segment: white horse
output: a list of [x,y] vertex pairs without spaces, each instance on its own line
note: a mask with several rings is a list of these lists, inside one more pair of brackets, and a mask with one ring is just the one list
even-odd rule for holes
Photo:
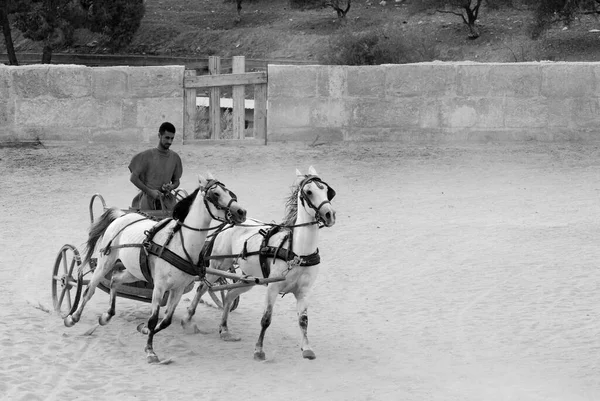
[[[286,203],[286,217],[281,225],[266,224],[254,220],[241,226],[228,227],[216,235],[210,259],[210,267],[229,271],[235,264],[245,274],[255,277],[285,277],[285,280],[268,284],[265,307],[261,323],[262,328],[254,352],[254,359],[264,360],[263,342],[265,333],[271,322],[273,309],[278,294],[293,293],[297,301],[298,321],[302,336],[301,348],[303,357],[312,360],[317,356],[311,348],[307,337],[308,321],[307,309],[308,305],[307,297],[319,271],[320,258],[317,246],[320,226],[332,227],[335,223],[335,211],[331,203],[336,192],[320,179],[312,165],[305,176],[296,170],[297,178],[291,194]],[[232,289],[228,292],[223,305],[223,312],[219,330],[221,338],[226,341],[240,341],[239,337],[235,336],[229,331],[227,320],[232,303],[239,296],[253,287],[246,286]],[[208,290],[207,285],[201,283],[182,323],[185,329],[189,329],[191,320],[202,295]],[[206,279],[210,284],[219,277],[207,274]]]
[[[151,314],[147,324],[138,326],[139,331],[148,335],[146,349],[148,363],[160,362],[153,349],[153,338],[155,334],[169,326],[174,312],[186,287],[193,286],[195,277],[202,274],[201,266],[198,266],[199,255],[209,231],[218,227],[209,227],[213,219],[221,221],[223,225],[227,223],[243,223],[246,218],[246,210],[238,204],[236,196],[221,183],[214,179],[209,173],[206,178],[199,176],[200,186],[193,193],[177,203],[173,212],[173,218],[165,219],[157,223],[138,213],[126,213],[116,208],[108,208],[96,223],[90,228],[86,255],[82,267],[89,263],[100,239],[100,246],[98,264],[83,295],[81,305],[64,319],[65,326],[70,327],[79,321],[85,305],[92,297],[97,286],[103,277],[113,271],[110,286],[110,302],[109,309],[99,317],[100,325],[106,325],[115,314],[115,302],[120,284],[143,280],[153,283]],[[160,302],[168,290],[165,316],[159,321]]]

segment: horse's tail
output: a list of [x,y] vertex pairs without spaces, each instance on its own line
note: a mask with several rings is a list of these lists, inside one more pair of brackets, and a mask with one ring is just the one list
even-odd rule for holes
[[86,245],[86,251],[84,260],[82,264],[83,266],[90,261],[94,252],[97,242],[104,234],[110,224],[118,218],[123,216],[126,213],[116,207],[106,209],[104,212],[96,222],[94,222],[90,228],[88,239]]

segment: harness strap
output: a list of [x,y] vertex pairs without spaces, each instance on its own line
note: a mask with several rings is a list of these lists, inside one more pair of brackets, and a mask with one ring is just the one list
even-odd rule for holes
[[[129,223],[120,229],[107,244],[105,248],[100,249],[99,252],[105,255],[107,255],[110,253],[111,247],[112,241],[128,227],[136,223],[144,220],[148,220],[148,217],[143,217],[143,218],[136,220],[133,221]],[[118,246],[119,248],[122,247],[126,247],[124,246]],[[112,247],[113,248],[118,248],[116,247]]]
[[[198,276],[203,277],[207,274],[205,268],[200,262],[196,265],[178,255],[166,248],[153,242],[149,242],[145,244],[145,249],[149,255],[153,255],[159,257],[180,270],[192,276]],[[151,284],[154,284],[147,264],[146,262],[146,269],[142,269],[142,273],[147,281]]]

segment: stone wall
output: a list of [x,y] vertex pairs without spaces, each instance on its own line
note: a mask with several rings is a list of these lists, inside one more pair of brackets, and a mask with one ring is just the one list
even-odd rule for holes
[[311,142],[319,135],[319,141],[352,141],[385,140],[416,142],[460,141],[587,140],[600,140],[600,63],[509,63],[483,64],[467,62],[455,63],[434,62],[417,64],[370,66],[269,66],[268,103],[268,140],[299,140]]
[[0,141],[15,140],[69,140],[93,142],[98,141],[131,141],[146,142],[153,141],[162,122],[170,120],[181,134],[176,136],[176,140],[182,141],[183,115],[183,66],[137,67],[89,67],[74,65],[48,65],[8,66],[0,65]]

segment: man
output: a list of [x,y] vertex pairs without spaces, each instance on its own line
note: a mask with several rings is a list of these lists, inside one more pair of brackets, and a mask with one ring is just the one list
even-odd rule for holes
[[169,192],[178,187],[183,170],[180,156],[175,152],[169,149],[173,141],[176,131],[174,126],[169,122],[165,122],[160,126],[158,136],[159,142],[156,148],[149,149],[134,156],[128,166],[131,173],[130,180],[140,191],[134,198],[132,202],[132,208],[144,210],[172,210],[177,200]]

